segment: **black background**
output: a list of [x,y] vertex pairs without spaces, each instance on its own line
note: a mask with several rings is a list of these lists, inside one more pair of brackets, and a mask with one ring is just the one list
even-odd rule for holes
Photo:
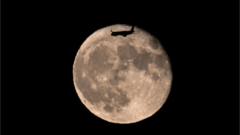
[[[83,2],[59,1],[19,1],[3,0],[2,5],[2,97],[2,131],[4,135],[17,134],[51,133],[58,134],[80,134],[84,131],[91,131],[110,130],[114,132],[123,131],[128,132],[127,128],[137,131],[157,132],[163,134],[206,134],[210,133],[215,134],[219,133],[232,135],[237,134],[239,117],[238,90],[238,50],[238,1],[221,2],[198,1],[173,1],[157,2],[149,1],[141,2],[117,1],[107,2],[87,1]],[[126,125],[111,124],[96,117],[87,110],[80,101],[74,89],[72,78],[72,67],[75,55],[83,41],[97,29],[116,23],[133,24],[148,31],[159,38],[170,57],[173,73],[173,79],[172,90],[167,101],[159,112],[147,119],[138,123]]]

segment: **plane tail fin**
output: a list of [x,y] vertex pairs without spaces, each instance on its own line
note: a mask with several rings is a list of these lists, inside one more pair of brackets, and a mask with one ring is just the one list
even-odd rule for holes
[[134,27],[136,26],[133,25],[130,31],[134,32]]

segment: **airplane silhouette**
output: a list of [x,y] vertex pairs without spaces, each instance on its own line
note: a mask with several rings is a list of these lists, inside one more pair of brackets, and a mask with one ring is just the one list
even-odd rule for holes
[[132,26],[132,28],[130,30],[126,31],[113,31],[111,30],[112,33],[110,34],[113,36],[118,36],[119,35],[125,37],[128,35],[133,33],[134,31],[134,26]]

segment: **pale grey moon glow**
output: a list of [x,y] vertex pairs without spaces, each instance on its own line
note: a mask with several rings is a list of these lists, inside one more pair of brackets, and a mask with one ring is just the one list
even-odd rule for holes
[[112,123],[126,124],[135,123],[150,117],[156,113],[164,104],[170,92],[172,80],[172,73],[169,58],[166,52],[158,39],[149,33],[138,27],[134,27],[134,32],[124,37],[120,35],[114,36],[111,35],[111,31],[128,31],[133,27],[127,25],[118,24],[102,28],[96,31],[85,40],[78,51],[75,58],[73,66],[73,80],[76,91],[81,101],[89,111],[99,118]]

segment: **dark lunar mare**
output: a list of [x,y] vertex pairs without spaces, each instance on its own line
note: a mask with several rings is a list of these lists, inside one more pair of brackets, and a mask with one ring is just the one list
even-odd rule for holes
[[136,68],[140,70],[147,71],[148,71],[148,64],[152,63],[152,58],[151,54],[145,51],[144,51],[140,53],[139,53],[136,58],[137,59],[134,59],[133,63]]
[[150,45],[152,49],[158,49],[160,46],[160,44],[158,40],[159,39],[153,38],[150,40],[149,46]]
[[122,45],[124,46],[119,46],[117,49],[117,53],[119,57],[122,61],[126,61],[132,59],[134,59],[138,54],[136,48],[131,45]]
[[[161,55],[153,54],[143,50],[139,53],[137,51],[132,45],[122,45],[124,46],[120,46],[117,48],[117,52],[120,59],[120,63],[124,63],[124,62],[128,63],[128,60],[133,59],[133,65],[138,69],[142,71],[146,71],[146,74],[150,75],[153,80],[159,80],[160,78],[156,73],[150,74],[149,72],[148,65],[151,63],[155,63],[158,69],[162,69],[164,70],[168,68],[166,63],[167,57],[167,56],[163,54]],[[157,49],[159,46],[159,42],[156,38],[152,39],[150,44],[153,49]],[[120,67],[123,67],[123,64],[120,64]]]

